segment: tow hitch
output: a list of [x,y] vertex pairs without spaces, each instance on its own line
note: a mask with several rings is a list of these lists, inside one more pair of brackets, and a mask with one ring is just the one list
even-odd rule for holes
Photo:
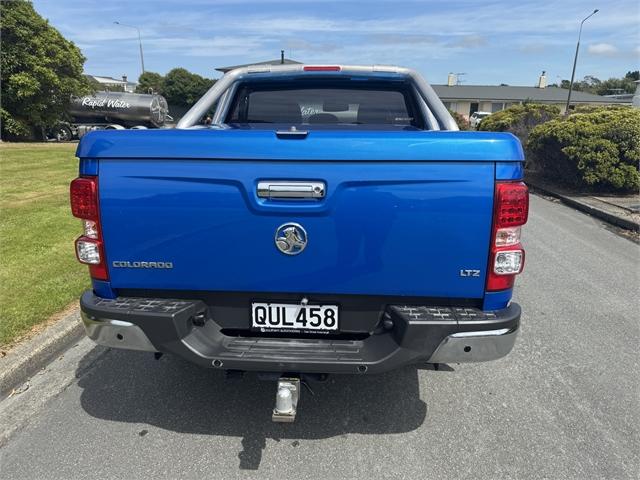
[[290,423],[294,421],[296,416],[298,403],[300,396],[300,389],[301,383],[300,378],[292,377],[282,377],[278,379],[275,404],[273,411],[272,418],[273,422],[283,422]]
[[[324,382],[329,378],[326,373],[310,373],[304,374],[290,373],[286,376],[282,376],[278,373],[272,372],[258,372],[258,379],[262,381],[277,381],[275,405],[272,411],[272,419],[274,422],[287,423],[291,423],[295,421],[302,389],[305,388],[312,396],[315,395],[314,391],[311,387],[310,382]],[[225,378],[229,380],[242,378],[243,371],[226,371]]]

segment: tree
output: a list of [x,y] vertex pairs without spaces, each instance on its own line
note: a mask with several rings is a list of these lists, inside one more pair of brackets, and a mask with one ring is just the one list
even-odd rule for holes
[[633,93],[635,90],[635,84],[633,79],[626,76],[622,78],[610,78],[600,83],[595,90],[594,94],[595,93],[599,95],[607,95],[619,93]]
[[85,59],[80,50],[63,36],[35,11],[31,3],[23,0],[0,3],[0,26],[2,33],[2,50],[0,55],[2,108],[0,109],[2,138],[34,137],[63,118],[72,95],[80,95],[89,91],[89,85],[82,73]]
[[174,68],[165,76],[161,92],[169,104],[173,105],[191,107],[215,82],[215,80],[205,78],[199,75],[190,72],[183,68]]
[[[593,76],[586,76],[581,80],[574,82],[573,91],[581,91],[598,95],[607,95],[619,93],[634,93],[636,87],[634,82],[640,78],[640,73],[637,69],[636,71],[628,71],[623,78],[615,78],[613,77],[603,81]],[[568,89],[570,84],[569,80],[562,80],[560,84],[560,88]],[[552,86],[558,86],[556,83]]]
[[164,77],[158,73],[154,72],[147,71],[140,75],[136,89],[136,93],[158,93],[162,94],[164,85]]

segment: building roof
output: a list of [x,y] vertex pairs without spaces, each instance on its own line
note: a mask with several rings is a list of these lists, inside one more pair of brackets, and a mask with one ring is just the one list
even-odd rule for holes
[[112,77],[102,76],[90,75],[89,74],[85,75],[85,76],[89,77],[102,84],[116,85],[133,84],[135,85],[135,82],[126,81],[126,82],[122,79],[117,79]]
[[288,64],[286,65],[293,64],[301,64],[302,62],[297,61],[290,59],[285,58],[284,60],[280,58],[277,59],[259,62],[237,65],[222,67],[217,67],[216,70],[225,73],[233,69],[245,67],[257,65],[275,65]]
[[[444,101],[499,101],[512,102],[528,100],[547,103],[562,103],[567,101],[568,90],[557,87],[549,87],[543,88],[519,86],[502,86],[456,85],[452,86],[444,85],[432,85],[440,99]],[[571,103],[600,103],[607,104],[622,102],[617,99],[596,95],[584,92],[572,91]]]

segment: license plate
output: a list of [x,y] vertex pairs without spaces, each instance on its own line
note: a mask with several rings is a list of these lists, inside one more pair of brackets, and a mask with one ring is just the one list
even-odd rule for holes
[[279,332],[304,331],[312,331],[316,333],[325,333],[338,330],[338,305],[310,305],[263,303],[252,303],[252,327],[261,331]]

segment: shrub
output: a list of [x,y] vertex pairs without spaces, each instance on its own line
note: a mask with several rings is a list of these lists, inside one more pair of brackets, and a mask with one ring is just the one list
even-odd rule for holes
[[540,124],[559,117],[560,113],[559,107],[552,105],[538,104],[525,102],[524,104],[513,105],[504,110],[495,113],[483,119],[479,126],[478,130],[489,131],[504,131],[512,133],[517,136],[524,145],[526,142],[530,132],[534,127]]
[[606,110],[624,110],[629,108],[625,105],[608,105],[604,106],[600,105],[576,105],[570,112],[571,114],[578,113],[589,113],[598,112]]
[[532,130],[525,148],[544,175],[571,186],[590,186],[597,190],[631,191],[636,192],[640,187],[640,110],[629,108],[605,108],[596,109],[588,108],[586,113],[577,112],[564,119],[558,119],[539,125]]
[[468,120],[461,114],[453,111],[449,111],[449,112],[457,124],[460,131],[464,130],[465,131],[470,129],[470,125]]

